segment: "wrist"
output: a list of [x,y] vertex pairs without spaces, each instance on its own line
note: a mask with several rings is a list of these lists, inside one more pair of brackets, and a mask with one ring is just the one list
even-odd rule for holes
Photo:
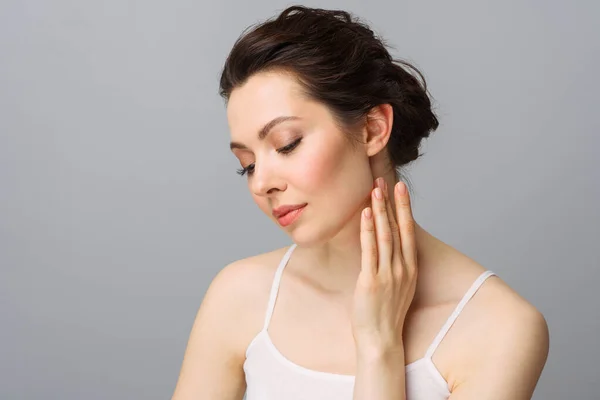
[[371,343],[367,344],[357,345],[356,350],[358,359],[368,363],[401,359],[404,362],[404,347],[403,342],[392,344]]

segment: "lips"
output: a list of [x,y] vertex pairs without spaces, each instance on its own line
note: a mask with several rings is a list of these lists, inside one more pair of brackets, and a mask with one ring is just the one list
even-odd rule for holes
[[305,206],[306,204],[305,202],[304,204],[290,205],[286,205],[276,208],[272,211],[273,216],[276,218],[280,218],[288,213],[301,208]]
[[298,219],[305,209],[305,205],[288,212],[277,218],[277,219],[279,223],[282,227],[285,227],[292,224]]

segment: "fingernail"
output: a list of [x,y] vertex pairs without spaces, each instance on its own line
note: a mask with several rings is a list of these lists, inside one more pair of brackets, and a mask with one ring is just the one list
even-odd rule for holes
[[402,182],[398,182],[398,184],[396,185],[398,193],[401,195],[407,194],[406,193],[406,185]]
[[382,192],[380,188],[379,187],[375,189],[375,197],[379,200],[383,199],[382,198]]

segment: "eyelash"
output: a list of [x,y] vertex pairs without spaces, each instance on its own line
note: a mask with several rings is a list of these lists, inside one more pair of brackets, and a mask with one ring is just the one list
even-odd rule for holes
[[[299,138],[290,144],[283,147],[277,150],[278,153],[287,155],[291,153],[298,145],[301,142],[302,138]],[[248,173],[249,177],[251,174],[252,176],[253,164],[250,164],[248,167],[240,169],[237,170],[237,173],[242,176]]]

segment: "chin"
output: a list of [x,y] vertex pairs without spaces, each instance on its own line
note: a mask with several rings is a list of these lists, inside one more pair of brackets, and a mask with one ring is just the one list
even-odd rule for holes
[[[304,221],[300,224],[282,228],[291,238],[293,242],[302,247],[310,247],[323,245],[334,239],[343,229],[346,225],[344,223],[332,224],[333,219],[328,219],[326,223],[323,219],[320,223],[312,221],[314,223],[308,223]],[[361,232],[357,231],[357,236],[358,238]]]

